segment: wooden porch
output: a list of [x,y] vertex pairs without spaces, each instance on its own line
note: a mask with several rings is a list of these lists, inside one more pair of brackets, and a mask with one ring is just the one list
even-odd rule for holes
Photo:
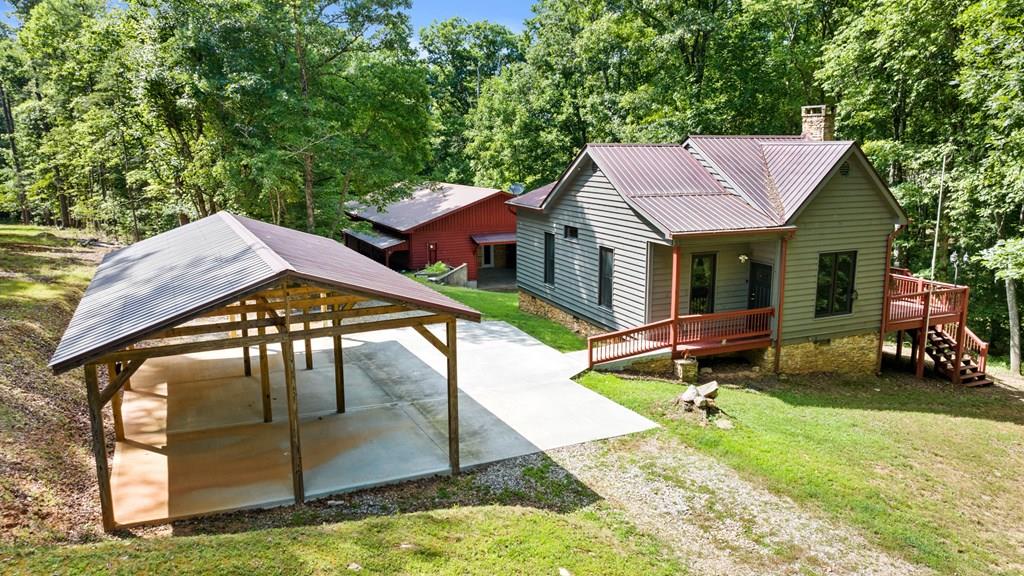
[[970,291],[969,287],[928,280],[912,276],[908,270],[893,268],[888,276],[883,313],[883,334],[896,332],[896,356],[902,358],[902,343],[909,338],[912,359],[917,377],[923,377],[926,355],[932,358],[936,371],[958,384],[981,386],[991,384],[985,373],[989,346],[966,326]]
[[772,321],[775,314],[775,308],[767,307],[757,309],[679,316],[675,320],[669,319],[632,328],[595,336],[588,338],[588,354],[589,366],[662,350],[671,350],[673,357],[680,356],[696,357],[770,347],[772,343]]

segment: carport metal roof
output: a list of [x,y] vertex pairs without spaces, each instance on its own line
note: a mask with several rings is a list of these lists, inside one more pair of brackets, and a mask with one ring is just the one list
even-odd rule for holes
[[49,364],[58,373],[77,367],[108,351],[119,349],[176,324],[234,301],[244,294],[278,283],[287,277],[323,284],[343,291],[479,322],[479,313],[330,239],[222,212],[139,242],[108,255],[99,266]]

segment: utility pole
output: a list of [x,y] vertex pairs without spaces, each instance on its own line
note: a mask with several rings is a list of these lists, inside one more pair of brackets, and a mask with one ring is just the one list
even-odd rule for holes
[[942,160],[942,165],[940,177],[938,205],[933,236],[933,247],[930,270],[930,279],[935,280],[936,271],[937,253],[944,198],[944,185],[949,151],[944,149]]

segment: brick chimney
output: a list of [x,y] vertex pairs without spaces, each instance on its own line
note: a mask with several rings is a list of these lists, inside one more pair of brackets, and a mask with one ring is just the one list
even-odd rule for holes
[[813,141],[829,141],[834,139],[834,107],[827,105],[813,105],[811,106],[803,106],[801,110],[802,116],[802,136],[807,139]]

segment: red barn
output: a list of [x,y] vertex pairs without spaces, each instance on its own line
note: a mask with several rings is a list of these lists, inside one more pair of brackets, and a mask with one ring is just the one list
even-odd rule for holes
[[498,271],[515,269],[515,213],[504,203],[513,196],[501,190],[445,183],[440,183],[430,187],[418,189],[408,198],[391,204],[379,211],[371,207],[350,206],[349,217],[373,223],[373,231],[345,230],[346,245],[395,269],[418,270],[439,261],[454,267],[468,263],[468,280],[476,282],[482,269]]

